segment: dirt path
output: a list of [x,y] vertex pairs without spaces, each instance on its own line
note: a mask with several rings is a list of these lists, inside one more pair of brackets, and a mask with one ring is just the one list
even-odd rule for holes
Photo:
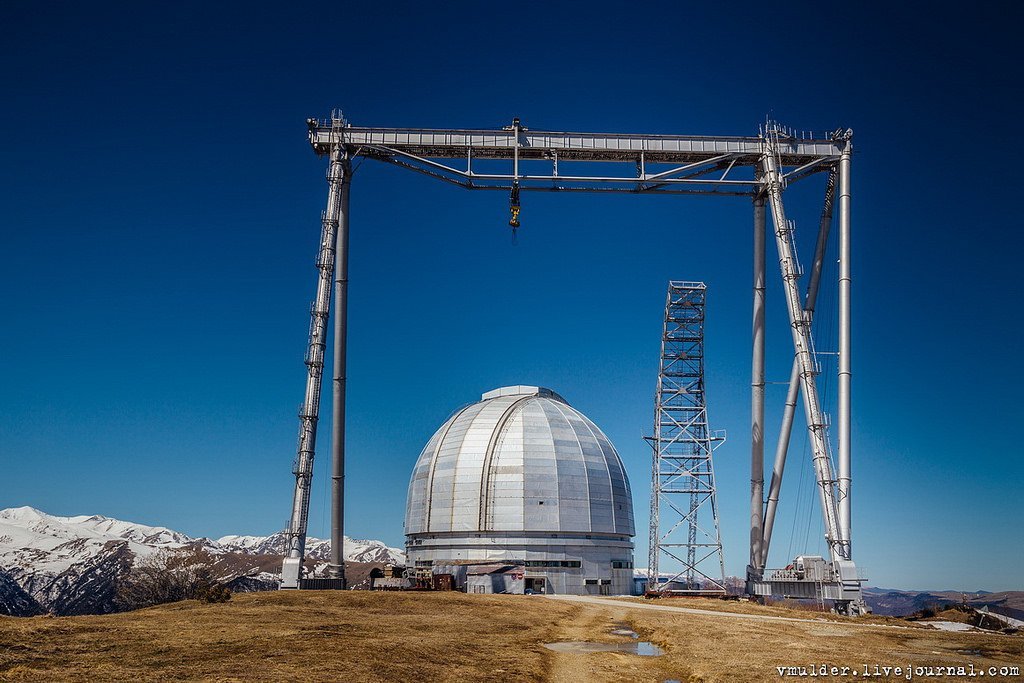
[[[778,667],[836,666],[866,672],[872,666],[904,666],[1015,667],[1014,680],[1024,659],[1024,637],[989,633],[959,633],[886,624],[728,612],[588,596],[547,596],[552,603],[582,608],[570,618],[560,623],[554,632],[566,640],[617,642],[610,632],[618,622],[627,624],[640,634],[640,639],[653,642],[664,650],[664,656],[652,657],[603,652],[589,654],[553,653],[547,679],[559,683],[623,681],[661,683],[668,680],[708,683],[722,681],[733,683],[779,680]],[[946,680],[968,680],[948,673]]]
[[545,595],[551,599],[587,603],[604,607],[611,606],[623,607],[629,609],[644,609],[659,610],[678,613],[699,614],[712,616],[733,617],[767,621],[807,622],[817,623],[823,620],[789,617],[709,610],[676,606],[658,605],[638,602],[634,603],[607,598],[573,595]]
[[615,606],[627,609],[638,609],[651,610],[718,617],[730,617],[760,621],[791,622],[834,625],[842,627],[895,629],[906,628],[914,628],[909,626],[905,627],[889,624],[883,624],[863,623],[852,620],[839,622],[820,618],[803,618],[710,610],[677,606],[660,605],[643,602],[628,602],[616,599],[587,596],[565,595],[546,595],[549,599],[590,604],[604,607]]

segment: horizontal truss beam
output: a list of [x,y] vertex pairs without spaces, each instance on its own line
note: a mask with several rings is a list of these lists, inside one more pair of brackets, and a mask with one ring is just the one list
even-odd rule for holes
[[[309,119],[309,138],[314,151],[321,155],[329,154],[332,146],[342,145],[350,157],[363,156],[407,168],[468,189],[582,192],[614,192],[660,194],[756,195],[764,188],[753,172],[765,152],[765,139],[759,136],[740,137],[579,133],[526,130],[517,124],[498,130],[440,130],[350,126],[342,120],[320,121]],[[841,157],[843,141],[839,135],[797,136],[781,140],[778,159],[783,167],[791,167],[787,180],[791,182],[834,167]],[[633,173],[593,173],[593,168],[574,167],[572,173],[559,172],[559,162],[616,162],[628,164]],[[513,163],[509,173],[474,170],[476,160],[506,160]],[[550,171],[536,167],[527,172],[519,163],[540,161],[550,163]],[[465,162],[457,169],[452,160]]]

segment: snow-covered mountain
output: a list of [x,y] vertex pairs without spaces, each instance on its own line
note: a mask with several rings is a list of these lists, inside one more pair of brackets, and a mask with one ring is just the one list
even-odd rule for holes
[[[286,536],[281,532],[270,536],[243,536],[231,535],[218,538],[215,545],[227,551],[258,555],[284,555],[287,542]],[[380,541],[372,540],[357,540],[345,536],[343,545],[345,561],[354,562],[375,562],[403,564],[405,560],[404,554],[401,550],[387,546]],[[306,557],[326,561],[330,558],[330,541],[308,537],[306,545]]]
[[[63,517],[50,515],[30,507],[0,509],[0,614],[23,615],[44,612],[60,614],[103,613],[113,611],[117,580],[130,571],[135,562],[162,550],[173,551],[199,549],[215,555],[224,580],[245,591],[273,585],[276,578],[271,572],[277,567],[273,557],[284,553],[285,537],[281,533],[265,536],[226,536],[215,541],[204,538],[193,538],[167,528],[143,525],[100,516]],[[356,540],[344,537],[345,561],[362,562],[404,563],[404,553],[377,541]],[[314,561],[313,572],[318,575],[325,570],[330,551],[330,542],[310,537],[307,541],[307,558]]]

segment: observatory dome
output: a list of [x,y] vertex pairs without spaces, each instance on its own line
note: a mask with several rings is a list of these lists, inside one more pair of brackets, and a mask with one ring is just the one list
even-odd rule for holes
[[634,535],[630,489],[627,477],[616,451],[601,429],[548,388],[515,386],[488,391],[479,401],[455,413],[431,438],[418,459],[409,488],[406,533],[489,531],[561,531]]
[[[577,569],[577,581],[565,582],[565,571],[542,583],[547,592],[586,592],[582,586],[609,586],[612,569],[631,571],[634,528],[631,494],[626,472],[613,445],[596,425],[552,390],[533,386],[509,386],[486,392],[479,401],[457,411],[436,431],[419,456],[410,481],[406,519],[408,560],[424,567],[446,562],[507,561],[541,569],[551,562],[561,570]],[[630,577],[614,592],[628,592]]]

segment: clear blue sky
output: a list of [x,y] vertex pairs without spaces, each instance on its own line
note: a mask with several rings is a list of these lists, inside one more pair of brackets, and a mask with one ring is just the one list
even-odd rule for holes
[[[252,2],[215,10],[206,3],[17,3],[0,7],[0,160],[0,507],[29,504],[56,514],[99,513],[205,535],[272,532],[284,526],[290,503],[297,420],[325,170],[306,144],[304,119],[341,107],[353,124],[435,127],[500,127],[517,115],[531,128],[664,133],[752,134],[767,114],[800,129],[854,128],[854,553],[876,585],[929,589],[1024,589],[1021,517],[1022,452],[1019,180],[1021,160],[1019,10],[978,3],[917,10],[820,4],[710,8],[589,3],[548,8],[521,3],[483,11],[478,3],[320,3],[286,11]],[[408,474],[423,444],[450,411],[498,385],[532,382],[552,387],[599,424],[616,444],[632,478],[638,527],[637,557],[645,558],[650,432],[665,281],[673,277],[709,283],[708,378],[712,426],[730,431],[716,461],[728,573],[742,574],[746,559],[749,462],[750,207],[746,199],[524,195],[523,226],[514,245],[507,228],[507,198],[499,193],[472,193],[369,161],[357,168],[352,197],[347,533],[400,545]],[[787,550],[820,550],[817,510],[808,518],[808,469],[802,432],[795,442],[771,564],[784,563]],[[769,255],[769,380],[788,378],[790,345],[773,255]],[[821,178],[793,187],[789,201],[805,250],[811,249]],[[326,533],[326,456],[318,461],[310,532]],[[784,388],[772,386],[768,428],[775,431]]]

